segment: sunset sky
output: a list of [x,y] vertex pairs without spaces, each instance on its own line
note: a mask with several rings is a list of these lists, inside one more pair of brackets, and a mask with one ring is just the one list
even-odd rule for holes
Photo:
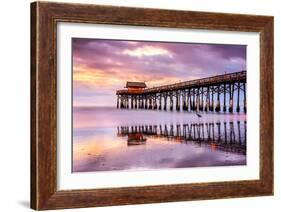
[[72,38],[73,58],[73,106],[116,106],[116,90],[124,88],[127,81],[145,81],[148,87],[169,84],[181,81],[185,81],[205,77],[244,70],[246,70],[246,46],[242,45],[196,44],[183,43],[151,42],[129,41],[108,40],[77,38]]

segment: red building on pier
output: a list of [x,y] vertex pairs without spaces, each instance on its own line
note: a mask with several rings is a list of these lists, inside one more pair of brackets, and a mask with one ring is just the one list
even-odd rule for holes
[[126,85],[126,87],[129,93],[142,93],[145,88],[147,87],[145,83],[146,82],[127,82]]

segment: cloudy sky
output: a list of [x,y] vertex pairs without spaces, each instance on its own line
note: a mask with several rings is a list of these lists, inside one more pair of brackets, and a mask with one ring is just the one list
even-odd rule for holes
[[233,45],[178,43],[156,42],[125,41],[93,39],[77,38],[72,38],[73,60],[73,106],[116,106],[116,90],[124,88],[126,81],[145,81],[148,87],[162,85],[216,75],[244,70],[246,70],[246,46],[242,45]]

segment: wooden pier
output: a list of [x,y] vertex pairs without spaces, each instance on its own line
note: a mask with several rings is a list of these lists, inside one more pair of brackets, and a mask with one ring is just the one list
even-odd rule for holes
[[[241,71],[232,73],[214,76],[205,78],[182,82],[150,88],[146,88],[146,85],[138,82],[132,83],[134,85],[140,85],[140,89],[135,88],[133,89],[128,88],[116,91],[117,99],[117,108],[124,109],[137,109],[172,110],[176,109],[178,111],[204,111],[227,112],[225,111],[233,112],[233,111],[246,113],[247,106],[246,103],[246,71]],[[243,108],[241,110],[241,99]]]

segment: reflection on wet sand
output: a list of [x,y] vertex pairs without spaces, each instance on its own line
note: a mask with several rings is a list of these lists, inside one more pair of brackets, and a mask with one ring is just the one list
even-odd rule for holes
[[127,142],[128,146],[132,145],[136,145],[145,144],[146,140],[146,139],[143,134],[144,133],[139,133],[133,132],[135,133],[128,133],[127,137],[128,136]]
[[78,172],[132,170],[149,170],[173,168],[207,167],[220,166],[246,165],[247,161],[246,152],[246,114],[218,114],[200,113],[201,117],[193,113],[160,111],[142,110],[119,110],[115,108],[92,108],[75,108],[73,115],[73,154],[72,172]]
[[209,145],[213,149],[217,149],[228,152],[238,153],[246,155],[246,121],[242,122],[239,121],[235,122],[222,122],[210,123],[193,123],[172,125],[150,125],[128,126],[123,126],[117,127],[117,136],[121,137],[126,136],[128,137],[127,142],[128,146],[132,145],[136,145],[145,144],[146,140],[146,137],[165,138],[169,141],[171,141],[189,144],[191,142],[196,143],[201,145],[204,144]]

